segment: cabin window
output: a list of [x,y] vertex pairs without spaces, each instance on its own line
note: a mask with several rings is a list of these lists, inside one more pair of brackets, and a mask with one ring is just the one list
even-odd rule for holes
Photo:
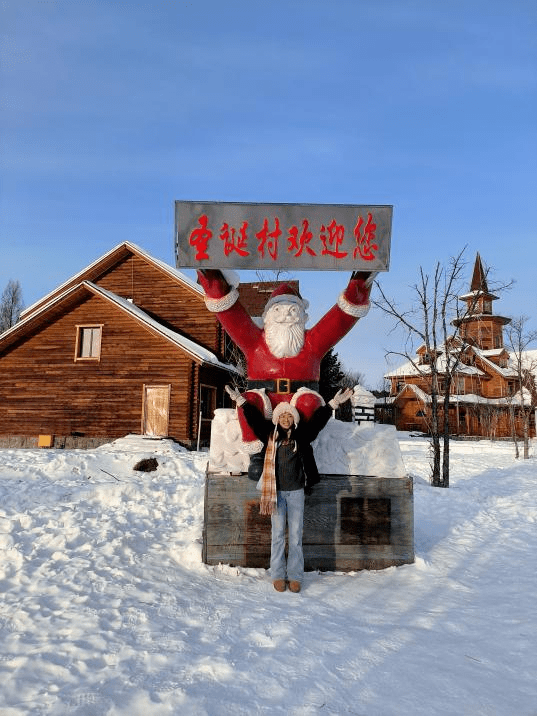
[[501,348],[502,346],[502,339],[500,335],[496,335],[498,336],[495,336],[494,341],[495,348]]
[[211,386],[201,385],[200,390],[200,410],[202,419],[212,420],[214,416],[214,411],[216,407],[216,388]]
[[492,304],[491,300],[484,300],[483,303],[483,312],[487,314],[491,314],[492,312]]
[[99,360],[101,353],[102,331],[102,325],[95,325],[91,326],[77,326],[76,349],[75,360]]
[[425,412],[421,409],[416,412],[416,417],[424,418],[425,416]]
[[459,377],[455,379],[455,392],[456,394],[461,395],[465,393],[465,380],[466,379]]

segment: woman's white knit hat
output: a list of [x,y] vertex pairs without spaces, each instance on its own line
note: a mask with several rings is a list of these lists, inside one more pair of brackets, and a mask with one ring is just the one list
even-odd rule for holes
[[295,427],[297,426],[300,420],[300,416],[297,409],[288,402],[280,402],[273,408],[272,421],[276,426],[278,424],[278,420],[281,415],[285,413],[291,414],[293,418]]

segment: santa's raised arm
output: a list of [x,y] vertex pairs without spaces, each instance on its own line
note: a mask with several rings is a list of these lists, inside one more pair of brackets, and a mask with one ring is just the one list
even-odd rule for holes
[[[208,310],[216,313],[220,322],[231,338],[243,352],[246,358],[248,386],[242,397],[258,406],[268,418],[276,404],[285,401],[295,405],[303,420],[307,420],[315,408],[324,403],[318,392],[321,359],[369,311],[370,276],[369,272],[355,272],[334,306],[310,329],[305,329],[308,303],[288,283],[283,283],[272,292],[263,314],[263,329],[256,324],[240,302],[237,288],[230,285],[219,269],[198,270],[198,280],[205,292],[205,300]],[[239,418],[247,450],[255,453],[260,446],[249,429],[239,409]]]

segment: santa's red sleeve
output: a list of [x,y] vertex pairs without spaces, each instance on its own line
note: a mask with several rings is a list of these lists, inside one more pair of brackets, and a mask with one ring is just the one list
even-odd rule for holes
[[340,295],[337,302],[318,322],[308,333],[308,342],[311,349],[318,355],[322,356],[332,348],[348,333],[358,320],[367,314],[370,307],[369,296],[370,290],[364,278],[352,276],[345,290]]
[[254,348],[261,334],[261,330],[255,323],[239,301],[239,294],[237,288],[229,285],[221,271],[213,269],[203,271],[198,270],[198,280],[205,292],[205,302],[209,311],[217,314],[218,319],[230,337],[245,353]]

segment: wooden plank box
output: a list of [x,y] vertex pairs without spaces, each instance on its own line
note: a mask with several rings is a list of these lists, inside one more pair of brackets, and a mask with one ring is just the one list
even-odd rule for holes
[[[354,571],[364,569],[380,569],[414,562],[413,478],[385,478],[349,475],[325,475],[310,496],[306,496],[303,540],[305,571]],[[222,563],[234,566],[268,568],[270,560],[270,518],[259,514],[259,494],[255,482],[248,479],[245,473],[237,476],[207,473],[205,490],[203,545],[203,562],[210,565]]]

